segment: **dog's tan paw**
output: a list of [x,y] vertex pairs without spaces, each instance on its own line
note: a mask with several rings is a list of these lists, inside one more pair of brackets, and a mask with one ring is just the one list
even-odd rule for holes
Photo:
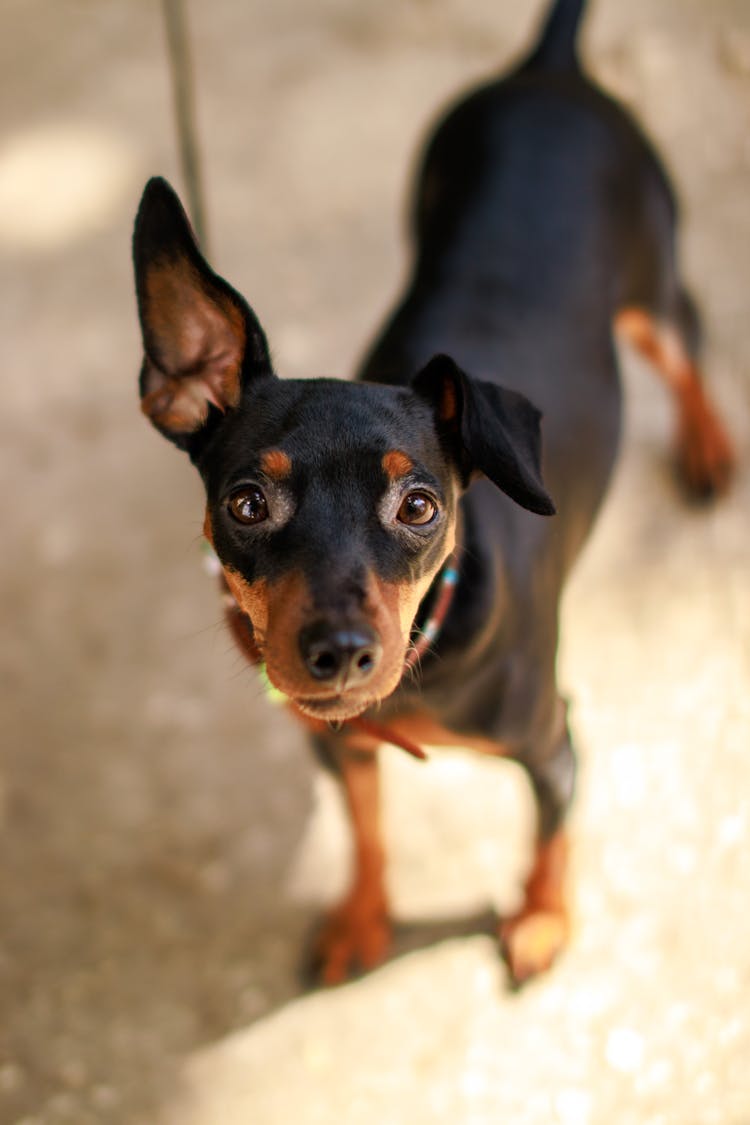
[[502,952],[506,961],[514,984],[520,985],[550,968],[567,943],[569,931],[569,922],[566,912],[561,909],[529,909],[501,923],[499,934]]
[[354,972],[373,969],[385,960],[391,945],[392,933],[385,901],[351,895],[329,914],[324,921],[316,943],[314,959],[318,977],[326,985],[337,985],[347,980]]
[[678,470],[688,493],[697,499],[712,499],[727,492],[734,475],[736,459],[732,443],[724,426],[700,388],[697,384],[692,393],[682,397],[677,445],[677,460]]

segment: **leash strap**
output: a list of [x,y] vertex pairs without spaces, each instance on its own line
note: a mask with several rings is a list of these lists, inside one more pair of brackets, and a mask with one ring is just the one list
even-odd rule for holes
[[174,107],[180,162],[189,200],[189,209],[198,242],[204,255],[208,253],[205,210],[200,158],[195,121],[195,106],[193,72],[186,16],[182,0],[163,0],[163,9],[173,92]]

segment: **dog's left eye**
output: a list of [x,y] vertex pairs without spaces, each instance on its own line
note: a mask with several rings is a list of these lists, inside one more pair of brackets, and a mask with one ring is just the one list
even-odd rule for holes
[[437,506],[434,500],[424,491],[415,491],[408,494],[402,501],[397,513],[397,518],[400,523],[410,526],[425,526],[433,521],[437,513]]
[[255,486],[242,489],[232,495],[229,501],[229,509],[233,517],[239,522],[245,525],[254,525],[265,521],[269,515],[268,503],[262,490]]

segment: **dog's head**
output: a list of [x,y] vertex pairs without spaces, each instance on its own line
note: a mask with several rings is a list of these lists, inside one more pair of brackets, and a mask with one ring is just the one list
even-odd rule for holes
[[210,269],[200,253],[179,200],[164,180],[152,180],[146,187],[136,222],[134,252],[138,303],[145,355],[140,380],[143,411],[161,433],[189,454],[204,479],[207,496],[205,530],[221,562],[228,586],[250,621],[271,682],[310,716],[331,721],[350,719],[395,690],[402,676],[410,632],[420,603],[454,545],[458,497],[474,475],[483,474],[525,508],[548,515],[554,508],[540,480],[539,414],[523,396],[466,376],[449,357],[437,356],[404,387],[326,379],[282,380],[274,374],[263,329],[246,301]]

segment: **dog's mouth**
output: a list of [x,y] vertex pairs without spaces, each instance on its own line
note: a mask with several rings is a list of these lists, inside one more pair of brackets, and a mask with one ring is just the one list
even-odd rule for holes
[[296,709],[305,715],[326,722],[345,722],[360,715],[377,701],[370,696],[359,693],[345,693],[322,697],[290,697],[290,701]]

